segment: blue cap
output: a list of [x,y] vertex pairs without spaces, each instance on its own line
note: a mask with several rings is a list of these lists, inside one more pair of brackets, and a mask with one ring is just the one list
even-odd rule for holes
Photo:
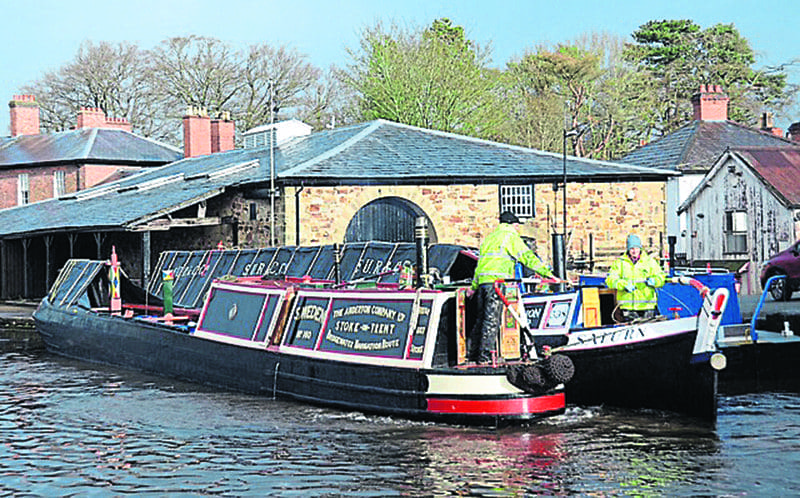
[[637,235],[633,234],[631,234],[627,237],[626,246],[626,250],[630,250],[632,248],[636,247],[641,249],[642,248],[642,244],[640,239]]

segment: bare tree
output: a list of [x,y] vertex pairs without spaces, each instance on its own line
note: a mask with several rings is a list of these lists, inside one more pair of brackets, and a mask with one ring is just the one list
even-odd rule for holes
[[47,131],[62,131],[74,126],[78,109],[82,107],[99,107],[109,116],[128,118],[135,130],[146,133],[154,128],[147,119],[148,109],[154,105],[154,98],[147,90],[147,78],[144,53],[135,45],[124,43],[113,45],[107,42],[93,43],[89,41],[81,45],[74,59],[56,71],[46,72],[43,78],[23,87],[23,92],[37,95],[41,111],[41,126]]
[[287,115],[296,115],[311,93],[319,91],[321,71],[306,61],[306,56],[284,45],[275,48],[265,44],[251,46],[243,62],[239,78],[241,86],[237,101],[237,116],[243,130],[270,122],[270,101],[275,112],[273,119],[283,118]]

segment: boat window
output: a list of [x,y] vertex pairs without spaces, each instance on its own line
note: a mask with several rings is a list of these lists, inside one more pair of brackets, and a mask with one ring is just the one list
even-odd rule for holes
[[202,321],[198,326],[200,330],[246,339],[250,339],[254,336],[267,296],[260,294],[253,294],[216,288],[211,293]]

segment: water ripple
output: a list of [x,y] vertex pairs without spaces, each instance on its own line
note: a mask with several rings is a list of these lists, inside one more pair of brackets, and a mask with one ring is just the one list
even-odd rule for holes
[[220,391],[39,354],[6,353],[0,360],[0,494],[19,496],[86,496],[131,494],[189,496],[205,495],[236,496],[421,496],[626,495],[782,495],[800,492],[800,396],[791,392],[723,398],[716,428],[664,413],[569,407],[565,414],[529,426],[493,430],[448,426],[369,416]]

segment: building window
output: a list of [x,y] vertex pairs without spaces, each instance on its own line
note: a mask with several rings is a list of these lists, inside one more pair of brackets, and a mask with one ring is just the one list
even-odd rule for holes
[[529,218],[533,217],[534,209],[533,185],[500,185],[500,212],[510,211],[520,218]]
[[30,201],[29,175],[24,173],[18,176],[18,205],[27,205]]
[[257,219],[257,207],[256,203],[250,203],[249,206],[249,217],[250,221],[256,221]]
[[55,171],[53,179],[53,187],[54,197],[57,198],[66,194],[66,176],[64,171]]
[[725,214],[725,222],[724,226],[725,238],[725,242],[724,253],[747,253],[747,211],[727,211]]

